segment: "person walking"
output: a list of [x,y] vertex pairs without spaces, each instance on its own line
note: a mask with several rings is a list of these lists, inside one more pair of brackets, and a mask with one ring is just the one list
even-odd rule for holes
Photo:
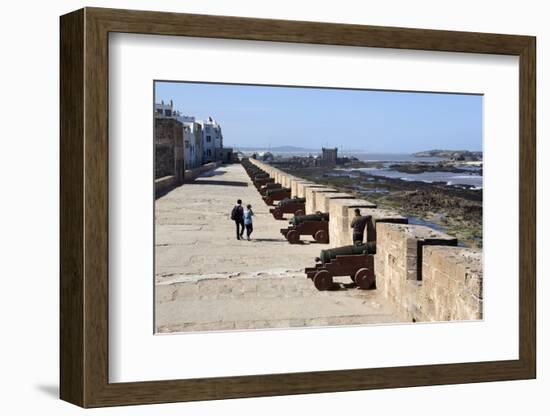
[[370,216],[361,216],[360,209],[356,208],[354,211],[355,215],[351,223],[351,228],[353,228],[353,232],[352,236],[353,244],[357,244],[358,243],[362,244],[364,237],[364,231]]
[[234,206],[231,212],[231,219],[235,222],[236,228],[236,232],[237,240],[240,240],[243,236],[245,226],[244,225],[244,211],[242,205],[242,200],[238,199],[237,201],[237,205]]
[[246,228],[247,236],[247,240],[250,241],[250,236],[253,231],[253,227],[252,216],[254,216],[251,205],[249,203],[243,213],[244,219],[244,224]]

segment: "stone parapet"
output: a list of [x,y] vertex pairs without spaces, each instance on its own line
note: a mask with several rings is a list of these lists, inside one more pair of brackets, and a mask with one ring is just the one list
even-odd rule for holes
[[429,321],[474,320],[482,319],[483,301],[483,289],[482,252],[476,249],[457,247],[433,246],[424,246],[422,262],[422,289],[418,304],[419,310],[419,320]]
[[376,223],[376,235],[377,249],[375,259],[375,268],[377,289],[382,291],[386,297],[392,301],[399,311],[406,319],[417,320],[421,318],[418,310],[422,283],[422,261],[423,247],[429,245],[447,245],[456,246],[457,241],[454,237],[425,226],[388,223]]
[[316,206],[316,193],[335,193],[339,192],[336,189],[328,187],[320,187],[314,186],[316,187],[306,187],[305,192],[306,203],[305,206],[306,214],[312,214],[320,210]]
[[215,169],[221,165],[221,161],[215,161],[217,162],[212,162],[201,166],[194,169],[185,170],[184,175],[184,182],[188,183],[193,181],[202,174],[204,173]]
[[350,227],[351,217],[355,208],[375,208],[376,204],[363,199],[330,199],[329,212],[331,220],[329,223],[329,229],[330,247],[337,247],[352,244],[352,231]]
[[297,196],[302,198],[306,198],[307,190],[309,188],[326,188],[326,186],[312,182],[306,181],[304,182],[300,182],[296,183],[296,194]]
[[251,160],[254,164],[270,174],[282,186],[291,188],[291,196],[306,198],[306,213],[311,214],[317,211],[328,212],[330,216],[329,227],[330,248],[352,244],[351,220],[354,214],[354,209],[359,208],[362,216],[370,216],[371,220],[367,223],[366,241],[375,242],[377,251],[375,257],[376,290],[380,291],[396,308],[404,320],[425,321],[477,320],[483,318],[482,267],[482,250],[458,247],[456,238],[429,227],[409,224],[407,218],[392,210],[378,209],[375,204],[363,199],[355,199],[352,194],[340,193],[335,189],[290,175],[261,161]]
[[[366,207],[368,208],[360,208],[360,214],[363,216],[368,216],[372,219],[367,223],[365,240],[371,242],[377,241],[376,232],[376,227],[378,223],[391,223],[408,224],[408,219],[397,212],[392,210]],[[350,224],[354,214],[354,209],[350,208],[348,213]],[[351,242],[351,235],[350,240]]]

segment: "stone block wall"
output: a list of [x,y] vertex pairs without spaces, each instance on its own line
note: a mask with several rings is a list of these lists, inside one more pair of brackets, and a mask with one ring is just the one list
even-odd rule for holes
[[221,165],[221,161],[217,161],[215,162],[211,162],[194,169],[186,170],[184,176],[185,182],[192,182],[203,173],[210,171],[215,169]]
[[350,226],[352,217],[354,214],[354,208],[375,208],[376,204],[363,199],[330,199],[329,212],[330,217],[329,228],[330,247],[338,247],[352,244],[352,230]]
[[[306,201],[305,208],[306,214],[312,214],[320,210],[316,207],[316,193],[335,193],[339,192],[336,189],[328,187],[307,187],[305,190],[305,195]],[[325,210],[320,212],[326,212]]]
[[300,182],[302,183],[297,183],[296,186],[297,191],[296,192],[297,196],[304,198],[306,198],[307,190],[309,188],[325,188],[326,186],[318,184],[311,182]]
[[155,118],[154,127],[155,161],[155,179],[166,176],[175,175],[175,185],[183,183],[184,167],[184,154],[183,131],[183,124],[174,119]]
[[[409,220],[395,211],[386,209],[375,209],[368,207],[364,208],[360,208],[360,214],[363,216],[368,216],[372,218],[367,224],[365,232],[365,241],[377,241],[376,230],[376,225],[379,223],[394,223],[407,224]],[[350,222],[354,215],[354,209],[350,208],[348,214]],[[351,235],[350,240],[351,242]]]
[[375,241],[377,250],[374,259],[374,265],[376,277],[376,288],[392,303],[403,318],[412,321],[476,320],[483,318],[482,267],[482,254],[481,250],[458,247],[456,238],[428,227],[407,224],[408,219],[393,210],[379,209],[368,201],[360,199],[354,199],[352,195],[339,193],[336,189],[295,177],[259,161],[250,160],[284,186],[291,188],[292,196],[306,197],[306,214],[322,211],[330,213],[329,230],[330,247],[335,247],[352,244],[350,223],[356,207],[360,209],[362,215],[372,216],[366,230],[366,241]]
[[301,184],[305,184],[307,183],[312,184],[312,182],[309,182],[299,178],[294,177],[291,182],[291,187],[290,185],[291,191],[291,197],[299,197],[301,198],[306,197],[300,194],[299,185]]
[[473,320],[482,319],[483,302],[482,255],[481,250],[459,247],[431,246],[423,246],[422,290],[419,302],[419,320],[428,321]]
[[156,144],[155,147],[155,179],[161,178],[167,176],[173,175],[174,171],[174,151],[173,146],[168,145],[164,144]]
[[330,212],[330,203],[335,200],[346,199],[348,200],[356,198],[352,195],[347,193],[335,192],[319,192],[315,193],[315,203],[316,211],[326,212]]
[[406,319],[413,321],[426,320],[421,311],[420,301],[422,297],[422,285],[423,247],[431,245],[449,245],[456,246],[457,240],[453,237],[425,226],[388,223],[376,223],[376,237],[377,249],[375,259],[376,287],[396,306],[399,313]]

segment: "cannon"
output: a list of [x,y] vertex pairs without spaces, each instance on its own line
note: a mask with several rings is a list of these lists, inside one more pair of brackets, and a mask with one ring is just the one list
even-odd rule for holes
[[305,211],[305,198],[292,197],[294,198],[286,198],[280,201],[277,206],[269,210],[275,219],[282,220],[284,214],[292,214],[296,216],[304,215]]
[[253,178],[257,175],[264,174],[268,175],[264,171],[256,167],[252,167],[251,169],[247,170],[247,173],[251,179],[255,179]]
[[362,289],[369,289],[373,288],[375,284],[374,261],[374,255],[376,252],[376,242],[369,242],[364,244],[359,243],[354,245],[344,246],[326,250],[322,250],[319,257],[317,258],[315,267],[305,269],[306,276],[313,281],[315,288],[321,291],[330,289],[334,287],[333,277],[338,276],[349,276],[358,287]]
[[329,214],[318,212],[314,214],[296,216],[289,221],[289,227],[280,230],[281,234],[292,244],[296,244],[299,243],[301,235],[311,235],[317,243],[327,244],[329,240],[328,226],[329,222]]
[[274,183],[274,179],[270,178],[268,174],[262,174],[260,175],[256,175],[253,180],[253,183],[257,190],[260,190],[262,186],[268,183]]
[[279,188],[266,190],[265,194],[263,197],[264,202],[268,205],[272,205],[274,202],[282,200],[286,198],[290,198],[291,191],[290,188],[284,188]]
[[278,183],[272,182],[262,185],[259,191],[262,196],[265,196],[267,191],[269,190],[278,189],[282,188],[282,185]]

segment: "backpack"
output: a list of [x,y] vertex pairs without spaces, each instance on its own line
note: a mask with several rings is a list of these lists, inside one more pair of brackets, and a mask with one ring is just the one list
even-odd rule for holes
[[231,212],[231,217],[230,215],[231,220],[236,220],[238,215],[237,210],[238,210],[238,206],[234,206]]

